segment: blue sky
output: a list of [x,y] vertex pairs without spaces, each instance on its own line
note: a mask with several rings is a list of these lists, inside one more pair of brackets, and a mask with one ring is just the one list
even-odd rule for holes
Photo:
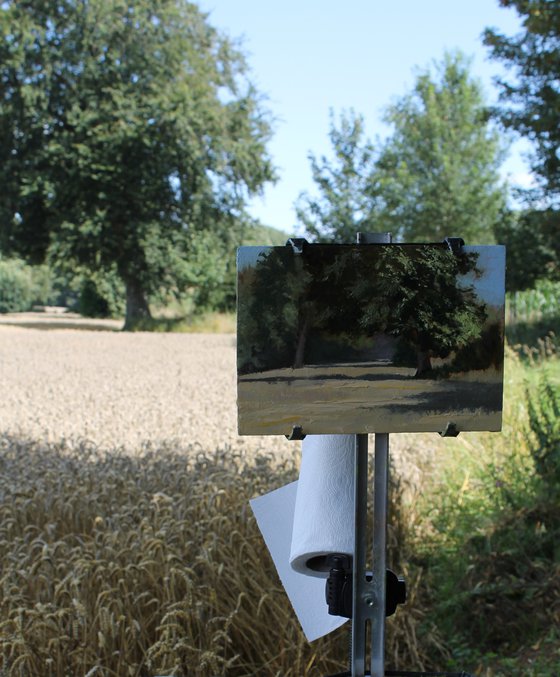
[[[367,134],[372,139],[386,137],[390,130],[381,121],[384,108],[412,88],[418,68],[423,69],[442,59],[445,50],[459,49],[472,58],[472,72],[482,83],[488,102],[496,102],[498,92],[492,83],[493,76],[505,73],[501,64],[489,60],[488,51],[481,43],[481,34],[486,27],[494,27],[510,36],[519,30],[520,23],[515,10],[500,8],[496,0],[354,0],[201,0],[198,5],[209,14],[209,22],[233,38],[241,38],[256,88],[268,98],[266,105],[275,118],[275,133],[269,148],[280,176],[278,183],[267,188],[263,198],[254,199],[250,212],[264,223],[296,235],[294,203],[302,190],[314,191],[307,153],[331,155],[328,137],[330,108],[336,113],[351,108],[365,116]],[[524,155],[527,145],[515,142],[502,170],[512,183],[527,184],[529,179]]]

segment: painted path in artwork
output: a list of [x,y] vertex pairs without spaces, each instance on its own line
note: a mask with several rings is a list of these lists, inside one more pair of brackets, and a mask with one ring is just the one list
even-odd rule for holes
[[290,434],[294,426],[301,426],[305,434],[338,434],[382,432],[442,432],[450,421],[461,431],[499,431],[501,426],[502,392],[502,372],[494,369],[459,374],[440,379],[415,379],[415,369],[396,367],[385,361],[355,364],[316,365],[295,369],[281,369],[239,376],[238,383],[239,434]]

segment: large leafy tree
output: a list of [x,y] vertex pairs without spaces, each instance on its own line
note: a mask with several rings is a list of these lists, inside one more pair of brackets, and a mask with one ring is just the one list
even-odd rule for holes
[[269,118],[249,80],[243,55],[212,27],[194,3],[178,0],[6,0],[0,7],[0,184],[1,247],[6,251],[16,251],[34,260],[50,258],[85,271],[115,271],[126,285],[128,328],[149,315],[148,296],[162,288],[177,294],[198,282],[199,272],[189,265],[189,251],[214,250],[219,259],[237,243],[246,198],[275,177],[265,146],[270,134]]
[[488,115],[479,83],[469,75],[469,61],[461,53],[445,54],[443,61],[436,65],[436,72],[425,71],[420,73],[412,91],[387,109],[385,120],[394,130],[381,149],[375,170],[384,204],[381,216],[385,229],[404,241],[438,240],[448,236],[461,236],[468,243],[484,243],[493,241],[493,229],[505,207],[505,187],[500,184],[498,170],[502,157],[498,133],[489,126]]
[[504,126],[527,138],[533,143],[532,167],[537,187],[523,192],[529,208],[513,219],[506,219],[497,229],[496,234],[508,247],[508,289],[521,289],[532,286],[537,279],[545,277],[557,278],[560,274],[560,249],[558,241],[560,222],[560,7],[557,0],[499,0],[502,7],[515,9],[522,20],[522,29],[516,36],[508,37],[488,28],[484,34],[484,43],[490,48],[492,58],[503,61],[515,77],[498,79],[501,103],[494,112]]
[[533,170],[540,181],[540,189],[553,203],[560,204],[560,8],[558,0],[499,0],[503,7],[515,9],[522,20],[522,31],[513,37],[506,36],[493,29],[487,29],[484,34],[484,43],[490,48],[492,57],[503,62],[517,76],[512,79],[500,78],[497,83],[501,91],[500,97],[503,104],[497,113],[504,125],[527,137],[534,142]]

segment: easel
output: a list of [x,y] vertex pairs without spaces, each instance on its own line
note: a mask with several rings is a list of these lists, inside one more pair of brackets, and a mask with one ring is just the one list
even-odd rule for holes
[[[405,583],[386,568],[389,453],[389,429],[400,430],[387,413],[387,419],[378,413],[377,418],[369,419],[369,427],[363,419],[359,419],[355,427],[351,424],[342,427],[345,434],[375,428],[374,471],[372,507],[368,498],[368,434],[362,431],[355,435],[354,468],[354,551],[350,553],[346,545],[342,553],[329,551],[323,571],[331,571],[325,587],[329,614],[352,619],[351,670],[331,677],[469,677],[468,673],[385,671],[385,618],[394,612],[398,604],[404,603],[406,595]],[[240,434],[271,434],[269,425],[278,423],[269,413],[265,428],[258,426],[250,416],[255,414],[254,403],[245,390],[240,390],[240,422]],[[275,366],[264,347],[266,340],[259,336],[253,346],[250,332],[244,346],[251,349],[249,354],[266,356],[259,368],[259,361],[245,358],[238,370],[240,387],[246,373],[262,370],[268,359]],[[256,277],[258,257],[265,261],[272,252],[280,258],[272,261],[291,261],[282,248],[264,247],[248,253],[241,271],[247,269]],[[459,435],[458,419],[453,422],[455,408],[441,410],[443,415],[437,418],[437,427],[428,427],[446,438]],[[370,234],[358,233],[357,245],[381,245],[393,247],[390,233]],[[303,265],[309,244],[302,238],[290,238],[286,244]],[[445,249],[459,257],[463,255],[463,240],[459,238],[446,238],[444,242],[429,245]],[[302,440],[306,434],[305,425],[292,425],[292,433],[285,436],[292,440]],[[369,543],[368,516],[371,506],[373,511],[373,547]],[[238,286],[250,297],[250,285],[245,280],[254,281],[254,277],[240,277],[239,281],[247,286]],[[368,260],[369,254],[377,256],[378,252],[366,252],[358,246],[360,252],[354,260]],[[466,251],[467,261],[475,261],[479,254]],[[285,394],[278,401],[285,417]],[[273,434],[284,434],[284,422],[280,425]],[[355,254],[354,246],[350,246],[346,251]],[[387,300],[384,310],[392,310]],[[255,345],[259,346],[260,352],[254,353]],[[318,295],[320,309],[323,298]],[[282,362],[278,368],[288,369]],[[317,260],[310,256],[308,260],[312,263]],[[323,256],[322,249],[314,253]],[[293,302],[296,307],[299,302],[296,297]],[[329,429],[328,425],[314,429]],[[344,305],[344,299],[338,302],[340,306]],[[430,308],[434,301],[429,297]]]
[[[388,677],[470,677],[467,673],[417,672],[385,671],[385,626],[387,595],[386,543],[389,465],[389,433],[376,433],[374,454],[373,519],[373,531],[372,568],[370,572],[367,568],[368,540],[367,520],[368,512],[368,434],[357,434],[355,444],[355,481],[354,485],[355,531],[355,545],[352,572],[352,628],[351,671],[330,677]],[[390,233],[371,234],[357,233],[357,244],[385,244],[393,242]],[[457,436],[452,423],[441,434],[445,436]],[[404,602],[404,582],[403,589],[397,591],[398,603]],[[455,246],[457,242],[449,242],[450,249]],[[368,653],[368,634],[370,644]]]

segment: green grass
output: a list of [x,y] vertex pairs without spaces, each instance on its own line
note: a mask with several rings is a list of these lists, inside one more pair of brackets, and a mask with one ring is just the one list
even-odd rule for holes
[[184,317],[174,317],[156,316],[148,320],[143,321],[137,324],[134,331],[145,331],[165,333],[235,333],[236,329],[236,317],[235,313],[230,313],[211,311]]

